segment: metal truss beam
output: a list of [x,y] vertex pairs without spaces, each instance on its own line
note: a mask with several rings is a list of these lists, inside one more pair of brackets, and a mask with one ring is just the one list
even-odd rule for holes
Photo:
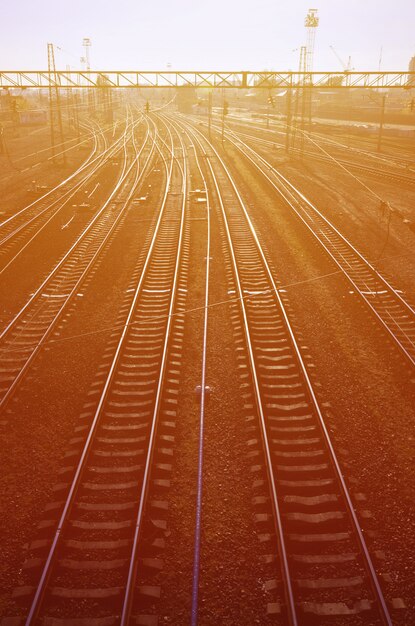
[[152,71],[57,71],[53,74],[46,71],[0,71],[0,88],[46,88],[50,87],[73,88],[141,88],[169,88],[186,87],[214,89],[219,88],[267,88],[291,89],[296,87],[319,89],[372,88],[415,88],[415,72],[359,72],[355,71],[333,72],[252,72],[246,71],[234,72]]

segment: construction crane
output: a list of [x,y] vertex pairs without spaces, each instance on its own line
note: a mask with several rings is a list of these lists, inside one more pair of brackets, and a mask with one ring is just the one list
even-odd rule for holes
[[355,69],[352,65],[352,61],[351,56],[348,57],[348,61],[347,65],[345,64],[343,60],[339,55],[336,50],[331,44],[330,48],[342,66],[343,66],[344,72],[350,72],[354,70]]
[[305,19],[305,25],[307,32],[306,50],[305,69],[307,72],[311,72],[313,68],[314,50],[316,30],[319,24],[319,19],[317,16],[317,9],[310,8],[307,15]]
[[[300,139],[300,154],[302,158],[304,148],[305,126],[305,120],[308,119],[309,130],[311,129],[312,107],[312,93],[309,87],[312,83],[312,78],[311,74],[313,67],[316,30],[319,24],[319,19],[317,15],[317,9],[310,8],[305,19],[306,35],[306,46],[301,46],[299,72],[303,74],[301,96],[302,100],[300,124],[301,128]],[[296,110],[298,110],[298,93],[296,103]],[[294,129],[293,143],[295,143],[295,131]]]

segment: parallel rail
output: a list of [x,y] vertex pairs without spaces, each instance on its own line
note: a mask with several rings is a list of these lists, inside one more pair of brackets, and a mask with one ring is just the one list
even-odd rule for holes
[[[182,309],[183,289],[180,284],[187,185],[187,172],[183,142],[169,132],[170,144],[160,140],[158,147],[166,172],[166,184],[160,210],[152,231],[148,247],[135,272],[122,309],[123,329],[113,333],[111,358],[101,382],[94,410],[91,414],[76,466],[69,468],[71,478],[64,501],[59,503],[52,541],[47,541],[48,548],[37,586],[30,592],[33,598],[24,624],[30,626],[49,615],[56,615],[71,620],[105,617],[105,622],[126,626],[135,610],[135,597],[139,590],[137,578],[142,567],[157,566],[157,559],[142,553],[141,542],[151,477],[162,488],[170,458],[172,435],[172,407],[176,401],[175,358],[177,337],[173,329],[176,310]],[[104,601],[97,610],[97,602],[101,597]],[[105,598],[110,598],[110,606],[105,604]]]
[[[405,169],[415,166],[415,162],[411,152],[394,154],[383,152],[374,151],[373,142],[373,138],[360,136],[355,138],[355,142],[351,145],[340,142],[341,133],[337,140],[332,137],[329,132],[322,129],[318,132],[314,130],[305,132],[308,138],[318,140],[322,143],[327,144],[334,148],[347,152],[351,151],[363,157],[367,157],[374,161]],[[280,120],[269,120],[269,126],[264,115],[260,121],[255,115],[247,117],[229,114],[227,119],[235,124],[245,126],[251,130],[259,130],[268,134],[273,134],[286,135],[287,126],[286,121]],[[385,137],[385,142],[390,143],[389,147],[396,149],[401,147],[398,138],[392,138]],[[347,137],[349,143],[353,138],[349,134]],[[292,123],[291,130],[297,129]],[[261,126],[261,121],[266,123]]]
[[[97,176],[105,165],[111,162],[112,158],[123,151],[124,135],[108,147],[105,134],[95,135],[95,144],[91,153],[82,165],[69,177],[42,196],[3,221],[0,225],[0,275],[4,273],[26,248],[49,224],[56,215],[92,180]],[[100,149],[98,139],[104,144]]]
[[[94,141],[94,145],[90,153],[82,164],[68,177],[63,181],[60,182],[41,196],[18,211],[7,217],[0,223],[0,230],[1,234],[0,245],[3,246],[9,239],[17,234],[21,230],[29,226],[33,218],[37,216],[39,207],[46,201],[53,206],[57,201],[61,201],[63,194],[61,189],[71,181],[75,182],[77,176],[89,167],[93,163],[99,160],[105,154],[107,147],[107,143],[101,128],[100,132],[94,131],[92,137]],[[101,136],[104,143],[102,153],[99,149],[98,141]],[[116,143],[121,143],[121,139]]]
[[[151,550],[143,552],[143,535],[152,478],[163,488],[171,456],[172,422],[178,390],[176,344],[173,327],[181,297],[180,280],[188,183],[186,150],[180,133],[166,127],[171,144],[159,139],[158,147],[166,172],[166,185],[162,205],[146,252],[133,278],[122,310],[123,330],[112,333],[111,357],[95,390],[94,409],[85,417],[77,463],[65,469],[70,476],[61,501],[52,506],[55,516],[46,526],[48,539],[32,544],[30,556],[37,557],[39,548],[47,551],[36,586],[27,590],[32,599],[24,626],[33,626],[46,617],[70,620],[105,618],[105,624],[128,626],[137,609],[136,599],[141,568],[158,567],[156,538]],[[252,414],[248,418],[257,424],[258,438],[250,443],[263,454],[265,484],[258,483],[260,512],[272,509],[272,519],[261,513],[261,521],[275,529],[282,576],[283,618],[291,626],[307,625],[310,619],[325,622],[329,611],[334,623],[352,624],[357,615],[368,615],[384,625],[391,626],[391,618],[350,493],[338,461],[299,346],[273,272],[232,174],[217,151],[198,129],[182,120],[169,128],[181,128],[191,140],[202,180],[212,206],[215,200],[218,217],[224,226],[246,347],[247,374],[243,381],[252,398]],[[202,497],[203,437],[209,292],[209,247],[207,255],[203,345],[195,564],[193,584],[192,625],[196,626]],[[43,345],[47,335],[34,337],[36,344]],[[353,269],[353,263],[342,250],[342,257]],[[130,193],[137,188],[138,172]],[[240,141],[230,136],[236,147]]]
[[[202,340],[201,358],[199,427],[197,453],[197,479],[193,564],[191,613],[190,620],[191,626],[197,626],[199,611],[199,586],[200,580],[201,558],[203,515],[204,454],[205,443],[204,439],[206,415],[207,391],[207,364],[210,293],[211,269],[211,211],[210,190],[202,166],[201,159],[207,155],[203,152],[199,157],[197,150],[195,138],[186,127],[179,123],[173,125],[189,139],[189,152],[188,161],[193,162],[192,175],[192,183],[194,192],[198,190],[199,197],[203,194],[205,201],[202,216],[195,219],[206,219],[206,248],[204,273],[205,279],[203,300],[204,304]],[[172,121],[164,115],[164,120]]]
[[390,626],[392,622],[352,499],[338,461],[304,361],[276,282],[243,200],[229,170],[212,144],[193,127],[192,131],[205,159],[220,207],[220,212],[225,228],[246,343],[251,382],[250,387],[259,424],[259,439],[251,443],[262,448],[277,541],[285,597],[284,620],[292,626],[308,623],[311,614],[315,620],[325,614],[352,623],[357,614],[367,611],[376,613],[380,623]]
[[[35,292],[7,325],[0,335],[0,351],[2,366],[2,379],[0,389],[0,410],[5,408],[33,361],[54,329],[63,312],[76,296],[81,285],[92,269],[122,217],[145,173],[154,151],[154,143],[150,141],[149,130],[140,149],[135,144],[134,125],[124,135],[124,162],[119,179],[109,197],[64,256],[55,266]],[[149,147],[143,169],[138,168],[139,158],[148,143]],[[128,164],[128,139],[131,133],[134,156]],[[115,196],[119,200],[114,210],[108,211]]]
[[411,364],[415,366],[415,310],[404,298],[311,202],[270,163],[234,133],[227,133],[228,140],[241,152],[251,165],[263,175],[277,193],[281,196],[324,249],[350,283],[354,291],[359,295]]
[[[391,171],[382,167],[375,167],[354,161],[350,161],[340,157],[332,158],[316,151],[306,150],[301,151],[295,148],[291,148],[292,153],[301,153],[317,161],[327,162],[332,164],[335,162],[348,169],[358,170],[368,175],[378,177],[395,182],[411,186],[415,184],[415,175],[411,177],[405,174]],[[277,145],[283,146],[283,143],[278,144],[274,141],[265,139],[245,133],[236,132],[239,137],[243,136],[247,139],[251,141],[271,148]]]

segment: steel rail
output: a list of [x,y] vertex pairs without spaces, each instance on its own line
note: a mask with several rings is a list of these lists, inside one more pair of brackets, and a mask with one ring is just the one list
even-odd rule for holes
[[159,377],[156,395],[148,447],[145,464],[144,473],[140,495],[138,511],[136,516],[133,543],[130,558],[128,575],[126,585],[126,591],[122,608],[120,626],[128,626],[129,622],[134,593],[134,586],[136,578],[138,553],[144,513],[149,487],[150,476],[154,451],[156,431],[165,373],[167,362],[168,349],[176,295],[182,252],[182,246],[187,195],[187,170],[185,160],[185,152],[183,142],[179,134],[178,136],[181,144],[182,157],[184,161],[182,166],[175,153],[172,141],[172,168],[175,159],[182,176],[182,201],[178,243],[174,274],[171,290],[171,295]]
[[[365,301],[370,307],[378,319],[386,329],[412,363],[415,361],[412,356],[401,344],[395,334],[390,330],[385,321],[379,314],[365,295],[333,255],[326,245],[298,211],[290,200],[283,194],[281,190],[270,177],[268,172],[272,171],[294,202],[299,203],[298,198],[294,197],[296,193],[304,203],[341,239],[343,244],[349,248],[353,253],[357,255],[362,264],[370,270],[393,297],[397,298],[411,317],[415,317],[415,312],[413,308],[388,282],[376,269],[329,221],[325,216],[321,214],[315,206],[271,164],[251,147],[240,139],[234,131],[227,130],[228,139],[263,175],[277,192],[289,205],[323,247],[345,275],[357,292]],[[251,157],[234,140],[238,141],[256,157],[259,159],[265,168],[259,166],[257,162]],[[399,327],[399,323],[388,313],[391,321]],[[414,346],[414,341],[405,334],[405,338]],[[220,128],[216,126],[215,129],[220,133]],[[400,328],[402,335],[406,333]]]
[[[327,156],[310,150],[305,150],[301,153],[317,160],[334,164],[339,163],[350,168],[359,170],[370,175],[378,176],[411,185],[415,185],[415,177],[411,177],[401,173],[389,171],[360,163],[348,161],[340,157]],[[248,140],[252,140],[252,142],[272,147],[277,145],[282,146],[285,144],[262,138],[237,131],[232,131],[239,137],[244,137]],[[293,153],[301,152],[299,148],[292,148]]]
[[[15,213],[11,216],[0,223],[0,229],[10,222],[14,220],[29,209],[45,200],[49,196],[57,191],[70,181],[95,161],[99,159],[101,155],[93,158],[95,151],[95,145],[90,154],[84,162],[68,177],[56,185],[40,197],[36,199]],[[92,135],[95,141],[97,135],[97,131]],[[0,245],[4,242],[2,241],[4,240],[0,241]]]
[[[191,626],[197,626],[198,620],[200,567],[201,551],[202,509],[204,457],[204,440],[206,393],[207,347],[209,308],[210,258],[211,240],[210,197],[208,184],[203,172],[194,142],[198,139],[186,127],[179,123],[179,127],[185,131],[192,144],[196,165],[201,178],[206,198],[207,239],[206,250],[205,283],[203,329],[201,367],[201,386],[199,420],[199,437],[197,471],[197,485],[194,542],[193,570],[192,583]],[[202,159],[206,158],[207,154],[202,145]]]
[[[6,263],[0,270],[0,276],[9,268],[31,243],[44,229],[61,210],[82,187],[87,184],[90,179],[98,173],[100,168],[115,154],[121,149],[121,146],[117,147],[112,146],[113,152],[108,152],[107,159],[103,158],[100,163],[96,165],[92,171],[88,173],[69,190],[52,202],[29,220],[22,224],[13,231],[8,234],[0,243],[0,247],[16,236],[35,222],[56,205],[59,205],[52,212],[50,216],[37,228],[35,232],[16,252]],[[0,250],[0,254],[4,254],[6,250]],[[103,152],[101,156],[105,154]]]
[[[306,138],[317,140],[341,151],[352,152],[374,161],[380,162],[389,166],[393,166],[407,171],[411,166],[415,166],[415,160],[402,156],[394,156],[389,154],[374,152],[366,148],[355,145],[350,146],[335,140],[329,137],[322,131],[318,132],[313,131],[305,133]],[[250,118],[241,118],[235,115],[229,114],[228,119],[233,125],[238,126],[246,127],[250,130],[257,130],[264,133],[286,135],[287,123],[277,120],[271,122],[270,127],[258,125],[258,120]],[[292,131],[295,127],[291,124],[290,128]]]
[[[214,154],[216,162],[220,164],[235,192],[262,261],[263,265],[284,320],[296,358],[322,431],[342,494],[347,505],[347,510],[359,545],[374,597],[377,603],[380,618],[385,626],[392,626],[392,621],[360,524],[329,434],[304,361],[293,330],[270,268],[245,204],[239,192],[231,173],[212,143],[197,130]],[[262,433],[265,446],[265,454],[267,461],[267,472],[271,479],[271,491],[277,516],[276,520],[280,539],[279,543],[283,558],[283,572],[288,576],[289,580],[285,582],[288,593],[289,611],[289,618],[293,624],[298,624],[294,596],[291,584],[287,554],[285,547],[277,493],[272,469],[273,465],[269,446],[264,413],[250,334],[248,318],[234,250],[228,222],[218,184],[209,156],[207,161],[218,192],[232,258],[244,323],[250,362],[253,375],[257,405],[260,412]]]
[[171,181],[175,157],[173,148],[169,164],[156,142],[157,137],[153,141],[162,158],[166,173],[165,188],[159,212],[145,260],[124,325],[102,390],[98,404],[93,416],[87,437],[82,450],[65,502],[40,578],[38,585],[25,622],[25,626],[32,626],[36,621],[40,611],[43,599],[52,570],[63,533],[75,501],[83,472],[87,464],[89,456],[100,422],[104,406],[108,396],[120,358],[121,354],[129,329],[133,322],[133,317],[146,275],[148,271],[164,214]]
[[125,144],[126,135],[122,138],[124,145],[116,149],[124,149],[124,155],[125,159],[122,171],[118,180],[108,199],[105,202],[99,211],[86,226],[66,253],[63,258],[59,261],[26,303],[0,334],[0,340],[4,339],[7,334],[19,319],[24,312],[31,304],[54,275],[60,268],[77,246],[82,240],[102,214],[124,181],[124,177],[126,166],[126,160],[127,156]]
[[[403,333],[411,346],[412,353],[405,346],[387,322],[391,321],[402,331],[398,321],[388,312],[390,320],[385,320],[361,288],[335,256],[328,246],[301,214],[294,204],[299,199],[307,205],[323,222],[357,257],[364,267],[368,269],[393,298],[400,304],[415,323],[415,310],[390,284],[376,269],[343,235],[296,187],[273,166],[247,144],[239,139],[235,140],[228,136],[230,141],[262,174],[270,183],[275,190],[281,195],[339,268],[362,299],[367,304],[378,320],[411,363],[415,366],[415,342],[407,334]],[[291,196],[291,201],[268,175],[271,170],[285,187],[285,191]],[[247,148],[255,157],[254,159],[246,153]],[[267,171],[256,162],[256,157],[260,161]],[[244,149],[239,146],[237,140],[243,145]]]
[[[50,151],[51,147],[48,146],[37,151],[15,158],[12,162],[13,168],[17,170],[17,174],[8,172],[0,175],[0,183],[1,185],[9,183],[11,179],[19,174],[23,174],[36,167],[53,159],[53,156],[42,158],[40,162],[29,165],[22,164],[21,166],[16,165],[21,161],[24,161],[32,157],[38,157],[41,153]],[[88,126],[84,123],[79,123],[83,130],[86,130],[85,134],[55,144],[55,147],[62,147],[77,140],[77,143],[61,151],[54,156],[57,156],[69,152],[81,146],[93,138],[97,131]],[[41,131],[48,131],[48,127],[44,127]],[[80,140],[82,136],[84,139]],[[32,133],[35,134],[36,130]]]
[[[70,194],[73,189],[76,189],[76,186],[80,184],[78,180],[71,189],[67,191],[63,194],[54,199],[44,208],[41,207],[41,211],[35,214],[26,221],[19,225],[13,230],[11,230],[4,235],[0,241],[0,247],[4,246],[10,239],[18,234],[46,212]],[[48,195],[56,193],[61,187],[63,183],[60,183],[51,190],[39,198],[24,207],[5,220],[0,225],[0,229],[5,227],[19,217],[31,209],[35,208],[37,204],[42,204]],[[78,169],[72,174],[70,178],[65,181],[65,184],[80,174],[91,165],[96,160],[102,156],[100,155],[94,159],[92,158],[98,149],[97,134],[95,134],[94,137],[95,144],[91,153]]]
[[[33,349],[4,395],[0,401],[0,411],[4,408],[10,399],[27,370],[36,356],[43,346],[55,326],[63,311],[73,298],[81,284],[98,258],[120,220],[134,193],[136,188],[145,172],[153,153],[152,149],[146,160],[145,165],[140,173],[137,168],[136,178],[126,199],[121,210],[90,260],[63,303],[55,315],[40,339],[36,344]],[[55,274],[57,270],[67,258],[81,240],[79,237],[77,240],[59,264],[54,269],[17,315],[3,332],[0,336],[1,340],[7,335],[28,308],[39,295],[45,286]],[[144,149],[148,138],[148,133],[140,150],[128,168],[125,160],[121,176],[109,199],[106,201],[93,223],[105,209],[126,179],[134,166],[138,161],[140,155]],[[83,238],[93,225],[90,224],[82,236]],[[4,351],[7,348],[1,348],[0,352]],[[24,348],[20,348],[19,351],[24,351]]]
[[[104,147],[103,151],[92,159],[90,158],[74,173],[69,178],[64,181],[65,184],[86,170],[93,166],[92,171],[87,171],[82,179],[74,182],[73,186],[55,199],[39,212],[3,237],[0,243],[0,247],[2,246],[41,217],[45,213],[57,205],[59,205],[50,218],[53,218],[78,191],[98,172],[100,168],[114,156],[122,148],[123,136],[122,136],[109,147]],[[0,227],[7,224],[12,220],[33,207],[39,202],[43,202],[49,194],[58,192],[63,183],[59,183],[54,189],[25,207],[5,221]],[[38,234],[40,230],[35,233]]]
[[[224,202],[217,177],[210,159],[207,155],[206,161],[215,187],[221,209],[233,267],[238,299],[240,303],[249,358],[255,393],[256,404],[260,420],[262,438],[271,498],[277,534],[280,557],[282,563],[283,581],[288,612],[288,620],[289,626],[298,626],[298,620],[285,541],[275,479],[272,469],[272,461],[271,452],[266,431],[265,415],[260,392],[260,385],[256,369],[253,347],[243,292],[234,249]],[[211,143],[203,137],[226,173],[228,174],[220,156]],[[242,199],[233,183],[233,179],[228,176],[242,207]],[[200,138],[195,135],[195,139],[199,146],[203,146]]]
[[198,619],[199,582],[200,572],[201,532],[202,521],[204,450],[205,407],[206,403],[206,390],[207,346],[209,299],[210,252],[211,244],[210,201],[207,183],[203,175],[195,148],[194,150],[195,156],[200,173],[202,177],[206,196],[207,234],[205,294],[202,355],[200,408],[199,431],[198,468],[197,491],[196,514],[195,537],[193,578],[192,589],[192,602],[191,625],[196,626]]

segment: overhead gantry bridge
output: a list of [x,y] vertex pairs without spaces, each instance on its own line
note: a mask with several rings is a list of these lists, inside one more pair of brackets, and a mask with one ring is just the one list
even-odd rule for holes
[[383,72],[379,71],[309,72],[293,72],[219,71],[204,72],[188,71],[80,71],[73,70],[60,71],[17,71],[0,71],[0,89],[21,88],[21,89],[58,87],[65,88],[123,88],[175,88],[184,87],[213,89],[222,88],[261,89],[291,89],[299,87],[340,89],[357,88],[382,89],[401,88],[415,88],[415,72],[401,71]]

